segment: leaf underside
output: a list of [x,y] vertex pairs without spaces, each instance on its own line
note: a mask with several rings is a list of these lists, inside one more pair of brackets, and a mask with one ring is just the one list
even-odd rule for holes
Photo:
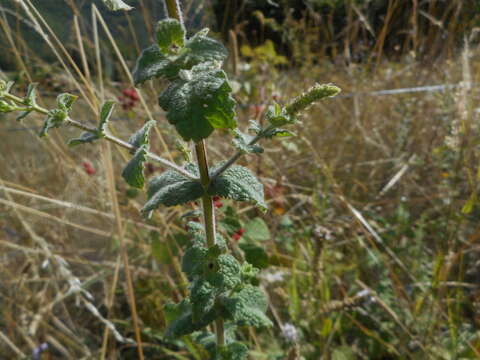
[[162,174],[153,178],[150,182],[148,188],[148,195],[149,199],[142,209],[142,213],[148,213],[156,209],[161,205],[168,206],[173,206],[196,200],[204,194],[203,188],[200,182],[192,180],[172,170],[168,170]]
[[[264,190],[263,186],[249,169],[238,165],[233,165],[220,175],[211,185],[209,191],[210,194],[232,199],[238,201],[245,201],[252,202],[263,210],[266,210],[267,206],[264,197]],[[215,172],[214,168],[211,172]]]

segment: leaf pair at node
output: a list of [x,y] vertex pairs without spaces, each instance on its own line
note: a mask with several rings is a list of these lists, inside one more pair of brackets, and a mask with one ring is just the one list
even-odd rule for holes
[[[199,180],[192,180],[181,174],[173,170],[169,170],[153,178],[148,185],[148,200],[141,211],[145,214],[149,214],[161,205],[168,206],[174,206],[197,200],[206,194],[213,196],[218,196],[238,201],[243,201],[252,202],[263,210],[267,209],[264,197],[264,190],[263,186],[249,169],[235,164],[213,180],[208,189],[204,189]],[[194,176],[198,176],[198,171],[193,164],[188,164],[185,169]],[[212,174],[224,163],[222,163],[211,169]]]
[[107,101],[102,105],[100,112],[100,121],[98,127],[95,132],[85,132],[81,134],[79,138],[76,138],[69,140],[68,145],[71,146],[75,146],[87,143],[90,143],[98,139],[104,138],[107,134],[108,128],[108,123],[113,112],[114,107],[115,103],[114,101]]
[[[49,130],[53,128],[58,128],[67,120],[73,104],[78,97],[67,93],[64,93],[57,96],[57,108],[49,110],[42,129],[40,132],[39,136],[42,137],[46,136]],[[26,104],[28,106],[35,106],[36,104],[35,97],[36,99],[36,92],[33,86],[31,90],[27,93]],[[27,113],[25,116],[29,114]]]

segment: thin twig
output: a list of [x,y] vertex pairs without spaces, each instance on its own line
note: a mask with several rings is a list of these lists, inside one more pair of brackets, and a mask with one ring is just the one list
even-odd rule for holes
[[[212,174],[211,175],[210,181],[212,182],[220,175],[236,162],[241,156],[245,154],[244,152],[239,151],[233,156],[225,163]],[[270,126],[263,130],[251,140],[248,144],[250,146],[255,144],[260,140],[265,137],[267,133],[275,128],[272,124]]]
[[[192,180],[200,180],[189,172],[177,165],[151,152],[147,152],[146,156],[150,159],[176,171],[180,173],[186,177]],[[137,150],[134,146],[108,133],[107,133],[104,138],[109,141],[117,145],[127,149],[131,152]],[[66,120],[66,124],[67,124],[91,133],[96,133],[99,131],[97,129],[84,124],[69,117]],[[18,104],[23,104],[23,99],[12,94],[5,94],[4,98],[11,100]],[[39,113],[47,115],[50,112],[46,109],[35,104],[31,109]]]

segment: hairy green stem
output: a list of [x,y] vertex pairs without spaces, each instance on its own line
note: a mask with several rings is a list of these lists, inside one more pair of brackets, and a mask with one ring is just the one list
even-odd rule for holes
[[215,323],[215,329],[217,337],[217,345],[218,347],[222,347],[225,346],[225,337],[224,320],[222,319],[217,319]]
[[[203,140],[195,144],[195,150],[200,176],[200,181],[205,191],[205,194],[202,198],[203,213],[207,246],[210,247],[214,246],[216,242],[215,214],[212,197],[207,192],[211,182],[210,177],[205,143]],[[176,19],[184,26],[179,0],[165,0],[166,9],[169,16]],[[216,325],[215,330],[217,341],[217,347],[225,346],[224,320],[220,318],[215,321]]]
[[[147,152],[146,156],[151,160],[159,163],[180,173],[186,177],[192,180],[199,180],[190,173],[179,166],[151,152]],[[130,151],[134,151],[136,149],[132,145],[108,133],[105,135],[105,139],[117,145],[127,149]],[[91,133],[97,133],[97,129],[81,123],[69,117],[65,120],[67,124]],[[22,105],[24,100],[21,98],[11,94],[5,94],[4,98],[12,101],[18,104]],[[30,110],[39,113],[47,115],[49,111],[46,109],[37,105],[35,105],[24,110]]]
[[176,19],[184,26],[183,16],[181,11],[180,4],[178,0],[165,0],[166,9],[166,13],[167,11],[169,17]]
[[[205,193],[205,194],[202,198],[203,211],[206,237],[208,247],[215,245],[215,214],[213,205],[213,201],[211,196]],[[195,150],[200,176],[200,181],[206,192],[210,184],[210,180],[207,157],[205,145],[205,141],[201,141],[195,144]]]

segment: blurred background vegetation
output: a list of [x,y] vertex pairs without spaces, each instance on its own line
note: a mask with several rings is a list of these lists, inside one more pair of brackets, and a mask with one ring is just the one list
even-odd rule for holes
[[[276,327],[262,331],[241,329],[241,337],[255,345],[250,359],[374,359],[480,359],[480,209],[478,199],[480,172],[479,100],[480,52],[480,0],[256,0],[183,0],[188,31],[211,27],[213,36],[226,42],[231,54],[227,66],[238,103],[240,128],[247,128],[248,119],[261,119],[266,107],[274,100],[283,103],[315,82],[333,82],[343,89],[342,95],[312,108],[295,131],[297,136],[274,142],[263,157],[244,160],[264,181],[270,210],[265,216],[250,208],[222,201],[218,207],[220,231],[230,238],[234,252],[257,260],[262,286],[270,297],[269,313]],[[73,129],[62,129],[43,141],[37,138],[41,118],[18,122],[3,116],[0,121],[0,359],[30,358],[45,343],[44,359],[137,359],[134,346],[116,339],[101,320],[107,317],[123,337],[133,338],[133,326],[118,248],[123,234],[135,283],[136,300],[147,359],[205,359],[202,351],[187,338],[175,342],[164,338],[164,303],[180,300],[187,290],[178,259],[187,240],[182,216],[188,209],[179,207],[160,211],[148,222],[137,214],[145,196],[127,187],[119,175],[128,154],[99,144],[70,150],[64,141],[78,134]],[[156,103],[156,83],[141,88],[145,106],[129,98],[129,74],[141,49],[153,41],[154,22],[164,16],[161,0],[126,0],[135,11],[110,13],[99,0],[9,0],[0,3],[0,77],[15,80],[20,94],[29,82],[38,82],[43,104],[50,104],[61,90],[82,96],[73,113],[79,121],[94,123],[97,99],[103,96],[119,100],[112,129],[124,139],[152,113],[158,124],[153,150],[180,163],[185,153]],[[213,163],[232,151],[222,134],[211,141],[210,159]],[[79,295],[68,292],[74,277],[94,296],[90,303],[99,313],[92,312]],[[39,239],[45,240],[53,254],[65,260],[70,275],[47,254]],[[101,68],[96,60],[96,48],[101,49]],[[153,174],[164,170],[152,165],[148,169]],[[92,18],[92,3],[100,9]],[[393,94],[382,90],[406,89]]]

